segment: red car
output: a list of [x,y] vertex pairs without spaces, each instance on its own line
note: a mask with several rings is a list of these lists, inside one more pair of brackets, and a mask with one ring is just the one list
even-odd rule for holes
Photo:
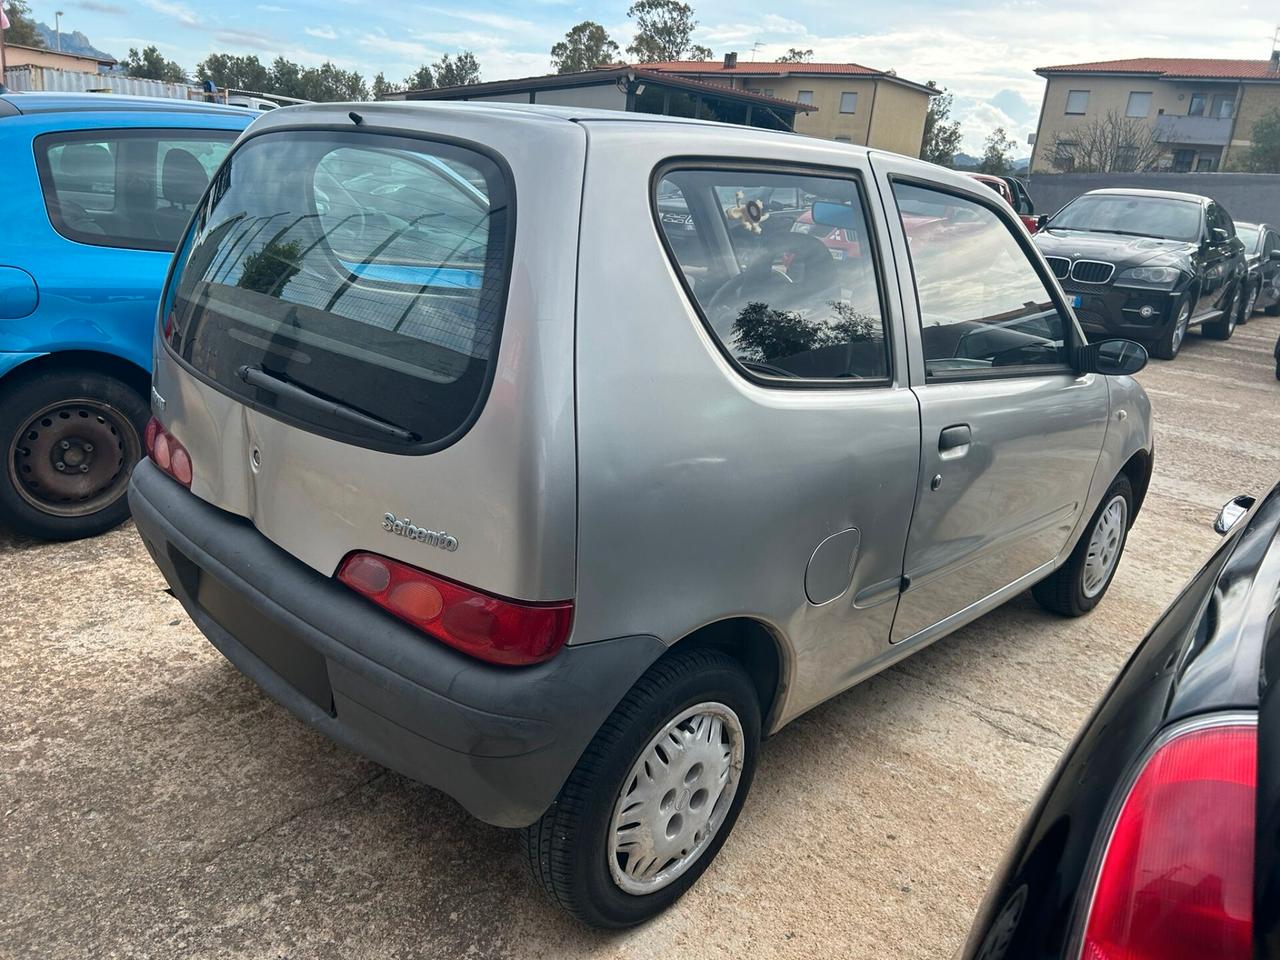
[[[974,172],[967,172],[967,176],[985,184],[998,194],[1017,212],[1018,206],[1008,181],[1004,178],[993,175]],[[1038,228],[1037,217],[1029,213],[1019,212],[1019,217],[1030,233],[1034,233]]]

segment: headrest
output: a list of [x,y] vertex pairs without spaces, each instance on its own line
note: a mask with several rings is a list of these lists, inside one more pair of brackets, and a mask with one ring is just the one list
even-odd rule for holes
[[164,158],[161,177],[161,185],[163,198],[170,203],[185,206],[196,204],[208,185],[208,176],[203,167],[193,154],[184,149],[176,148],[168,151]]

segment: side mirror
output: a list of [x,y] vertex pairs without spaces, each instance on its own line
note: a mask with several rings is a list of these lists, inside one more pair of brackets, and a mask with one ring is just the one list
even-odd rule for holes
[[1271,251],[1269,255],[1269,259],[1273,261],[1280,261],[1280,248],[1276,248]]
[[1043,230],[1048,225],[1049,219],[1048,214],[1042,214],[1037,217],[1036,223],[1037,225],[1037,230]]
[[1222,228],[1212,228],[1210,232],[1210,242],[1215,245],[1225,243],[1230,240],[1230,236],[1226,230]]
[[1109,376],[1134,375],[1148,364],[1148,351],[1141,345],[1132,341],[1121,339],[1110,339],[1084,346],[1078,349],[1076,368],[1079,373],[1096,373]]
[[1213,524],[1214,531],[1224,537],[1248,512],[1257,500],[1254,496],[1242,495],[1234,498],[1222,507]]

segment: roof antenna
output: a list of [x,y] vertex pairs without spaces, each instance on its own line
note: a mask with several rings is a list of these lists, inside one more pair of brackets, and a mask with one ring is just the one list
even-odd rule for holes
[[354,111],[350,111],[348,115],[355,125],[359,125],[363,123],[363,117],[358,113]]

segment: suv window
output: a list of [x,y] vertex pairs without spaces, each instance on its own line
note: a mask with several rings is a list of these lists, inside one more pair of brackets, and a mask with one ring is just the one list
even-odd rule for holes
[[67,239],[87,244],[172,252],[211,176],[226,155],[237,131],[164,130],[88,131],[48,134],[35,139],[35,152],[45,204],[53,227]]
[[251,405],[342,439],[389,449],[448,442],[466,428],[484,400],[497,347],[508,272],[511,191],[496,162],[470,149],[418,139],[350,132],[282,131],[249,138],[226,160],[195,219],[191,239],[179,253],[163,304],[166,341],[195,371]]
[[1068,322],[1058,310],[1045,283],[1006,222],[985,205],[957,195],[897,181],[892,187],[908,242],[918,300],[926,373],[931,378],[952,378],[997,373],[1032,372],[1066,364]]
[[885,380],[889,375],[888,347],[876,261],[857,181],[798,173],[771,173],[730,170],[681,169],[663,175],[656,190],[657,218],[669,251],[710,330],[728,355],[754,375],[777,380]]

